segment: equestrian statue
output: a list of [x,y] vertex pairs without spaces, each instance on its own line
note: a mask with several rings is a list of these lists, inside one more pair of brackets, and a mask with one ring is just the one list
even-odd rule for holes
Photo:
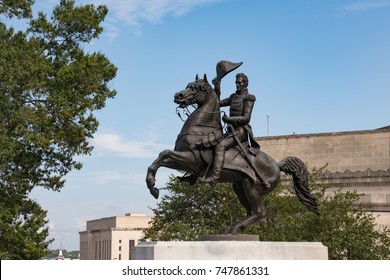
[[[236,74],[236,91],[227,98],[221,100],[220,82],[224,76],[241,66],[243,62],[235,63],[224,60],[219,62],[216,67],[217,76],[212,80],[214,88],[209,83],[205,73],[202,80],[196,75],[195,82],[190,82],[184,90],[177,92],[174,96],[174,101],[180,108],[184,109],[191,105],[196,108],[187,118],[178,136],[173,150],[165,150],[161,152],[156,160],[148,167],[146,179],[147,186],[151,194],[157,199],[159,195],[159,191],[155,186],[157,170],[162,167],[183,171],[187,174],[179,179],[193,184],[198,180],[203,183],[213,186],[216,182],[225,182],[232,183],[233,189],[240,202],[247,212],[247,216],[224,230],[224,234],[236,234],[246,227],[267,216],[261,204],[262,197],[275,189],[281,176],[281,171],[292,176],[295,193],[302,204],[315,213],[319,214],[316,202],[309,189],[307,168],[300,158],[290,156],[285,158],[278,163],[260,149],[259,144],[255,141],[250,124],[251,115],[256,99],[254,95],[248,93],[248,77],[242,73]],[[221,124],[221,111],[220,107],[229,106],[229,116],[224,113],[222,120],[225,125]]]

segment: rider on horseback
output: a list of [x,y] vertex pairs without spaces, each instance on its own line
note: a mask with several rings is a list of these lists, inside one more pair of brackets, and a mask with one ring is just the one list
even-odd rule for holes
[[[181,108],[196,104],[195,110],[188,117],[184,124],[176,141],[174,150],[167,149],[161,152],[149,167],[146,176],[146,184],[151,194],[157,199],[159,195],[159,189],[155,187],[156,173],[161,166],[177,170],[185,171],[190,175],[180,179],[194,184],[199,176],[204,173],[205,167],[208,171],[207,163],[213,162],[213,170],[206,173],[208,177],[202,181],[209,183],[217,181],[232,183],[232,187],[240,202],[247,212],[247,217],[227,227],[224,232],[230,234],[236,234],[246,227],[265,217],[265,213],[261,204],[264,196],[276,188],[282,172],[292,176],[295,193],[302,204],[315,213],[319,214],[315,198],[310,193],[308,178],[308,171],[304,163],[297,157],[286,157],[278,163],[265,153],[259,150],[259,145],[254,141],[252,132],[249,124],[255,100],[254,96],[249,94],[247,89],[248,83],[247,77],[241,73],[236,76],[237,91],[228,98],[221,101],[219,97],[219,82],[222,77],[242,64],[225,61],[220,61],[217,65],[217,78],[212,81],[217,84],[216,89],[212,90],[206,76],[202,79],[196,78],[194,82],[189,83],[185,89],[174,94],[174,101]],[[223,121],[228,124],[228,133],[222,136],[222,130],[220,114],[220,106],[230,106],[230,115],[223,117]],[[214,161],[210,160],[214,151]]]
[[[255,155],[260,147],[259,144],[255,141],[251,127],[249,123],[250,121],[253,107],[256,100],[255,96],[248,93],[248,79],[246,75],[242,73],[236,74],[236,92],[230,95],[230,97],[220,101],[220,107],[230,106],[230,113],[228,117],[225,113],[222,119],[228,126],[228,131],[224,136],[223,140],[214,147],[213,170],[211,175],[203,179],[202,182],[212,184],[216,183],[220,177],[221,172],[223,168],[225,156],[225,151],[235,146],[237,140],[244,144],[249,138],[250,147],[249,152]],[[216,93],[220,96],[220,79],[216,78],[213,81]]]

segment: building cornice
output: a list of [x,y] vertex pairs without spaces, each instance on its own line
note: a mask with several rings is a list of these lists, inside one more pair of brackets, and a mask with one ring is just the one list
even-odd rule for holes
[[295,138],[314,137],[335,136],[339,135],[343,135],[364,134],[374,134],[379,133],[390,132],[390,126],[385,126],[387,127],[384,127],[372,130],[362,130],[352,131],[332,132],[315,133],[303,134],[291,134],[287,135],[271,136],[265,136],[255,137],[256,140],[269,140],[273,139],[290,138]]
[[343,172],[332,172],[328,170],[324,172],[319,173],[317,178],[320,180],[333,179],[339,179],[370,178],[389,178],[390,180],[390,168],[387,170],[377,170],[375,171],[369,168],[365,171],[352,171],[348,169]]

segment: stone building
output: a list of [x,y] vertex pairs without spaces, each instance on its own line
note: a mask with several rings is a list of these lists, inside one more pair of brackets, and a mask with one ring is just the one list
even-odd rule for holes
[[88,221],[86,225],[86,231],[79,232],[80,236],[80,260],[127,260],[131,259],[133,249],[143,237],[142,230],[149,227],[150,217],[142,213],[129,213],[124,216],[119,216],[109,217]]
[[298,134],[279,136],[270,136],[257,138],[262,150],[273,157],[277,162],[288,156],[295,156],[303,160],[311,171],[314,168],[318,169],[326,166],[318,179],[319,183],[324,183],[336,188],[341,188],[347,191],[355,190],[359,193],[363,195],[360,202],[370,207],[376,216],[378,225],[386,225],[390,226],[390,126],[373,130],[338,132],[330,133],[308,134]]

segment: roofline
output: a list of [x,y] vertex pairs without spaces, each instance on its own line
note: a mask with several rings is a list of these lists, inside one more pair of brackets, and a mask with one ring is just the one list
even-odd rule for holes
[[386,126],[377,129],[369,130],[346,131],[338,132],[327,132],[319,133],[299,134],[295,134],[272,136],[265,136],[255,137],[256,140],[267,139],[287,138],[290,137],[313,137],[330,136],[348,134],[352,134],[373,133],[378,133],[390,131],[390,126]]

